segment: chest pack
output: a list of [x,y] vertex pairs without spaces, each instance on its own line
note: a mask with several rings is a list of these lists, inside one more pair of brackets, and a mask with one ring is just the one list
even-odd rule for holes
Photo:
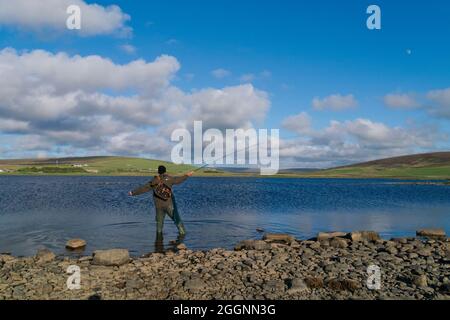
[[172,189],[164,183],[164,180],[160,177],[162,176],[156,176],[155,178],[157,179],[157,183],[153,190],[155,196],[165,201],[169,200],[172,196]]

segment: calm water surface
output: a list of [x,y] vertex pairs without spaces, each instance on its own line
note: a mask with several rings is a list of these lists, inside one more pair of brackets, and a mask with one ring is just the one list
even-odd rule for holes
[[[175,187],[176,200],[188,232],[184,241],[189,248],[204,249],[216,247],[231,247],[240,240],[260,237],[255,228],[262,228],[269,232],[286,232],[302,239],[310,238],[320,231],[369,229],[380,232],[384,237],[403,236],[413,236],[416,229],[423,227],[441,227],[450,232],[450,186],[399,184],[397,180],[353,179],[286,179],[264,178],[192,178],[183,184]],[[127,197],[128,191],[146,182],[148,177],[40,177],[0,176],[0,252],[10,252],[15,255],[33,255],[38,248],[46,247],[60,254],[66,253],[63,245],[69,238],[84,238],[88,243],[85,254],[97,249],[116,248],[128,248],[133,255],[141,255],[155,250],[155,223],[153,203],[150,193],[137,197]],[[168,217],[165,224],[164,244],[167,249],[171,240],[176,240],[176,228]]]

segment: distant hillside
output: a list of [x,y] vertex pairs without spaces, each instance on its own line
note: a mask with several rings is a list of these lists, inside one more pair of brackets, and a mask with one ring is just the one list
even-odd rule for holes
[[[0,174],[7,175],[98,175],[128,176],[132,175],[147,176],[156,174],[158,165],[162,164],[166,166],[169,172],[173,174],[182,174],[197,168],[195,166],[187,165],[176,165],[172,163],[160,160],[126,157],[101,156],[93,157],[79,157],[44,159],[24,159],[0,160]],[[314,177],[329,178],[333,177],[354,178],[395,178],[418,179],[441,179],[446,180],[450,179],[450,152],[440,152],[396,157],[371,161],[352,165],[321,170],[298,168],[280,170],[277,176],[286,177]],[[250,168],[235,168],[231,167],[215,168],[206,167],[196,172],[196,176],[258,176],[260,171]]]
[[55,174],[98,175],[154,175],[157,171],[157,167],[162,164],[166,166],[169,172],[176,174],[185,173],[196,168],[189,165],[176,165],[172,163],[164,161],[149,159],[126,157],[100,156],[98,157],[79,157],[63,158],[41,159],[24,159],[0,160],[0,173],[7,174]]
[[395,157],[376,160],[360,163],[344,167],[364,167],[368,166],[391,167],[406,166],[419,167],[440,166],[445,165],[450,165],[450,152],[438,152],[434,153],[429,153],[409,155]]
[[313,173],[314,176],[327,177],[369,177],[392,178],[443,179],[450,179],[450,152],[438,152],[434,153],[430,153],[410,155],[389,158],[371,161],[319,171]]

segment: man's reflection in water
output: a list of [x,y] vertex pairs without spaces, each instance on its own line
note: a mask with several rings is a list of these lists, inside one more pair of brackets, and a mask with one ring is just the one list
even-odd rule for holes
[[[165,252],[164,247],[164,241],[163,234],[161,233],[156,233],[155,243],[154,248],[155,246],[155,252],[158,253],[163,253]],[[170,245],[168,249],[169,250],[176,251],[177,249],[177,245],[182,243],[185,237],[185,235],[181,234],[179,234],[176,240],[174,240],[170,241]]]
[[164,251],[163,234],[161,233],[156,233],[155,243],[154,248],[155,246],[155,252],[158,253],[163,253]]

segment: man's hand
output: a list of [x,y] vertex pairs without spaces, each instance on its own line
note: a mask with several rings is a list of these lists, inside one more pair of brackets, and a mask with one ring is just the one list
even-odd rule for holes
[[186,172],[186,176],[191,177],[192,176],[194,172],[192,171],[187,173]]
[[129,191],[128,194],[128,196],[133,196],[133,195],[132,191]]

